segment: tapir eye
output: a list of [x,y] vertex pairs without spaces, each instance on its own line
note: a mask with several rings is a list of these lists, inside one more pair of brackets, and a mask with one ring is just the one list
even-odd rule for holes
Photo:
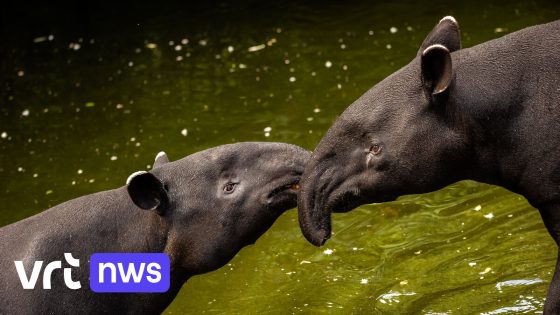
[[382,146],[379,144],[373,144],[370,148],[370,150],[369,150],[372,154],[376,155],[380,154],[382,150]]
[[229,182],[224,186],[223,191],[228,194],[229,194],[233,193],[237,184],[238,183]]

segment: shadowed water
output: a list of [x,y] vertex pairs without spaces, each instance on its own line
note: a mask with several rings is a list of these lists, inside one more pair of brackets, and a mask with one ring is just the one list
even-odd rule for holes
[[[552,1],[483,1],[441,4],[410,1],[395,3],[358,2],[267,2],[245,1],[234,4],[214,3],[181,6],[166,4],[137,7],[90,4],[90,9],[29,7],[9,8],[0,12],[0,85],[0,225],[9,224],[77,196],[121,186],[131,172],[149,167],[158,151],[165,150],[173,160],[215,145],[238,141],[286,141],[312,149],[340,113],[365,90],[410,61],[427,33],[440,18],[451,13],[459,20],[465,47],[535,24],[551,21],[560,17],[560,4]],[[321,249],[307,243],[298,229],[296,211],[289,211],[254,245],[243,250],[231,263],[215,272],[190,279],[166,313],[211,313],[278,314],[301,313],[380,314],[497,314],[540,313],[556,257],[556,247],[534,209],[523,198],[500,188],[466,181],[429,194],[402,197],[396,202],[364,206],[347,214],[334,214],[333,238]]]

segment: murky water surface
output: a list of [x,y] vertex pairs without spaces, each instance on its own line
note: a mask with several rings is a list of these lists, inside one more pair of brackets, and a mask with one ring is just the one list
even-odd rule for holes
[[[156,153],[163,149],[174,159],[215,145],[238,141],[285,141],[313,149],[338,114],[372,85],[409,62],[426,34],[443,15],[453,14],[459,21],[465,48],[530,25],[560,18],[560,4],[553,1],[483,1],[441,4],[410,1],[396,3],[270,2],[243,1],[238,3],[189,6],[161,5],[150,7],[93,7],[79,14],[73,9],[22,8],[2,11],[0,65],[0,226],[17,221],[61,202],[85,194],[121,186],[129,174],[150,164]],[[322,249],[309,245],[298,231],[296,211],[288,211],[255,245],[245,249],[228,265],[213,273],[195,277],[188,282],[166,313],[221,313],[460,314],[509,314],[540,313],[557,252],[537,213],[524,199],[501,188],[465,181],[431,194],[402,197],[396,202],[364,206],[350,213],[334,215],[334,236]]]

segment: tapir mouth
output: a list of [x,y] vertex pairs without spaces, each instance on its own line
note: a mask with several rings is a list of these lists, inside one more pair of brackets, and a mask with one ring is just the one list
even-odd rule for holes
[[332,193],[328,199],[327,203],[325,207],[327,209],[332,213],[343,213],[348,212],[368,202],[362,195],[360,190],[357,188],[352,189],[341,189]]
[[277,195],[283,193],[287,192],[288,193],[292,193],[296,194],[300,187],[299,184],[299,179],[298,179],[285,184],[284,184],[274,189],[269,193],[268,198],[272,198]]
[[297,194],[300,188],[299,181],[300,183],[300,176],[295,177],[291,177],[288,179],[282,181],[274,187],[266,197],[268,208],[277,213],[282,213],[287,210],[296,207],[297,203]]

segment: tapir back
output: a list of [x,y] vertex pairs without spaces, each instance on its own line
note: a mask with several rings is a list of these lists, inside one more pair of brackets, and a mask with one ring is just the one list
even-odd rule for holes
[[[478,155],[478,165],[486,169],[480,174],[487,174],[486,178],[474,178],[485,182],[496,183],[516,192],[522,192],[534,206],[560,198],[560,127],[560,21],[527,28],[470,48],[460,50],[452,54],[455,73],[455,81],[450,98],[473,123],[470,132],[483,139],[475,142],[474,152]],[[508,178],[508,181],[496,182],[496,177]]]
[[[134,206],[123,188],[88,195],[65,202],[38,214],[0,229],[0,267],[4,274],[0,282],[0,292],[10,292],[16,288],[22,293],[18,295],[4,294],[0,295],[0,314],[24,313],[28,314],[49,313],[71,313],[80,309],[97,309],[100,313],[118,311],[118,307],[111,303],[109,295],[95,295],[95,299],[89,297],[89,256],[95,252],[116,252],[131,251],[130,248],[146,248],[146,241],[137,235],[130,235],[135,217],[128,214],[134,210]],[[22,284],[18,276],[14,261],[22,261],[27,277],[30,277],[35,261],[43,261],[41,272],[49,262],[62,261],[62,268],[70,267],[65,260],[64,253],[71,253],[74,258],[80,259],[80,268],[72,268],[72,281],[79,281],[83,289],[73,290],[66,288],[63,272],[52,272],[51,289],[44,289],[43,273],[39,274],[34,289],[20,291]],[[120,226],[129,226],[127,229],[114,229]],[[53,304],[51,299],[56,296],[58,302]],[[143,245],[131,244],[131,240]],[[153,251],[162,250],[153,247]]]

